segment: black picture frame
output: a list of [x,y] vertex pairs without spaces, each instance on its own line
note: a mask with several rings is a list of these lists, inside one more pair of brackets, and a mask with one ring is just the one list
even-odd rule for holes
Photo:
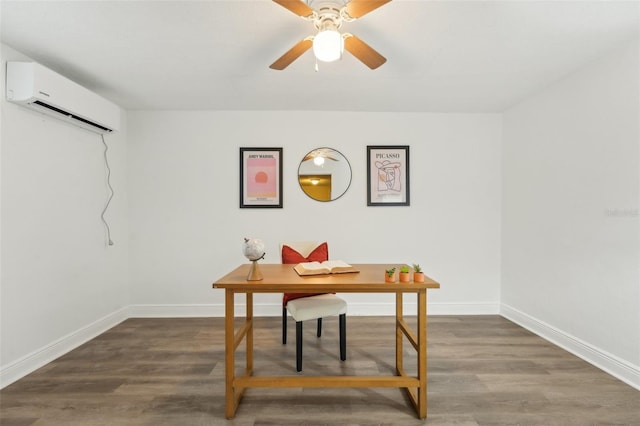
[[251,147],[240,147],[240,208],[283,208],[283,148]]
[[410,151],[408,145],[384,145],[380,146],[367,146],[367,206],[410,206]]

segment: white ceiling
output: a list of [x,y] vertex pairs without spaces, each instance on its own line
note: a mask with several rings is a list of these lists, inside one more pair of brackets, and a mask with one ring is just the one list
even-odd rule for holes
[[319,72],[315,72],[313,54],[309,51],[282,72],[267,67],[298,41],[314,32],[312,25],[270,0],[145,1],[0,1],[1,41],[128,109],[280,110],[479,112],[498,112],[601,56],[619,44],[639,35],[640,1],[519,1],[462,1],[394,0],[353,23],[345,23],[342,30],[354,33],[386,57],[387,63],[372,71],[347,53],[339,63],[321,64]]

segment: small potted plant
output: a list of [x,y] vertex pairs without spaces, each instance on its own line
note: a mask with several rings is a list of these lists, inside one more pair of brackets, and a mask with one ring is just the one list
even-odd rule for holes
[[401,282],[406,283],[410,282],[410,270],[409,266],[405,265],[404,265],[400,267],[399,280]]
[[419,264],[413,264],[413,271],[414,269],[413,277],[413,281],[416,283],[424,283],[425,281],[424,273],[423,273],[421,268]]
[[385,282],[388,283],[395,283],[395,273],[396,269],[394,266],[393,268],[387,269],[385,271]]

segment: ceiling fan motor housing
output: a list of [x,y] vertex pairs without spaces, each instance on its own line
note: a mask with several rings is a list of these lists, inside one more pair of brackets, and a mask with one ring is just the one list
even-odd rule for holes
[[314,12],[312,17],[315,27],[320,31],[328,29],[332,27],[337,30],[341,27],[342,23],[345,19],[345,10],[346,0],[309,0],[309,6],[313,8]]

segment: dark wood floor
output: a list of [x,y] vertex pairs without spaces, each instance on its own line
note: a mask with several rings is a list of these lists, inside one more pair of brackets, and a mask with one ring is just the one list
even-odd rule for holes
[[[224,371],[223,318],[155,319],[130,319],[64,356],[0,391],[0,425],[11,425],[404,425],[640,425],[640,392],[499,316],[429,316],[428,357],[428,419],[424,422],[418,419],[400,389],[247,389],[235,419],[228,421],[224,419]],[[348,317],[348,361],[340,362],[338,357],[337,318],[326,318],[322,339],[315,338],[313,323],[308,323],[305,333],[304,374],[388,374],[394,369],[394,317]],[[256,374],[295,374],[295,328],[290,326],[289,345],[281,346],[279,317],[256,319]],[[415,371],[415,357],[407,350],[405,366]]]

